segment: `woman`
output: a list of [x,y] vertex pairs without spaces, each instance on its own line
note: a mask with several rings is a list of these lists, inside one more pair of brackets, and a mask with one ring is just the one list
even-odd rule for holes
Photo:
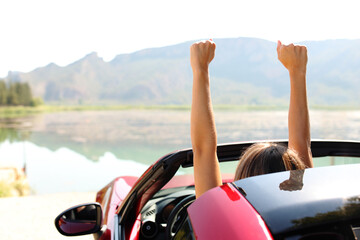
[[[311,141],[310,136],[310,127],[306,91],[306,78],[307,50],[305,46],[285,45],[278,41],[277,48],[278,58],[289,72],[290,80],[290,102],[288,119],[289,137],[288,147],[277,145],[272,143],[260,144],[256,144],[250,147],[240,159],[235,175],[235,180],[251,176],[294,169],[303,169],[307,167],[313,167],[312,157],[310,145]],[[221,174],[216,152],[217,144],[217,136],[210,95],[209,70],[209,64],[214,59],[216,44],[211,40],[198,42],[193,44],[190,49],[190,60],[193,73],[193,84],[191,118],[191,137],[194,156],[194,173],[196,197],[198,197],[211,188],[219,186],[222,184]]]

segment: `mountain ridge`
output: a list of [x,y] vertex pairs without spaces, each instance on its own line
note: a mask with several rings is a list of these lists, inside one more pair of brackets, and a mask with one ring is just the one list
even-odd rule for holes
[[[33,90],[34,96],[41,96],[46,103],[83,104],[140,104],[144,105],[165,104],[191,104],[192,75],[189,58],[189,48],[194,41],[156,48],[150,48],[127,54],[119,54],[110,61],[105,61],[95,52],[90,53],[78,60],[64,67],[51,63],[27,73],[10,73],[7,79],[28,82]],[[210,67],[212,94],[214,104],[264,105],[287,104],[289,95],[289,83],[288,74],[286,70],[277,59],[275,42],[254,38],[228,38],[226,39],[214,39],[217,45],[216,55]],[[328,105],[358,105],[360,98],[356,91],[360,88],[360,40],[327,40],[302,42],[308,47],[309,59],[307,77],[309,102],[313,104]]]

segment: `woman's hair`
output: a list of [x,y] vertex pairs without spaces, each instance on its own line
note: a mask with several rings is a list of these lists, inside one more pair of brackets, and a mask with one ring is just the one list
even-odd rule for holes
[[285,146],[280,144],[270,143],[257,143],[252,145],[245,151],[241,157],[238,165],[236,170],[234,180],[237,180],[253,176],[289,170],[305,169],[305,165],[301,160],[296,152],[290,149]]

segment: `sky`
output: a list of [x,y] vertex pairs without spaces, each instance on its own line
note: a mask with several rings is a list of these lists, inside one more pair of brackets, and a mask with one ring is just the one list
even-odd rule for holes
[[281,40],[286,43],[313,40],[342,39],[360,39],[360,1],[356,0],[304,0],[298,1],[284,0],[180,0],[50,0],[0,0],[0,78],[6,77],[9,71],[29,72],[39,67],[54,63],[60,66],[65,66],[82,58],[89,53],[95,52],[106,61],[111,61],[117,54],[130,53],[147,48],[160,47],[201,39],[220,38],[255,37],[273,41]]

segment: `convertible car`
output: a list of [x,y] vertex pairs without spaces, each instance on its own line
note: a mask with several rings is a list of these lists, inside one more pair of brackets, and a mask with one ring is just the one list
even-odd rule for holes
[[[55,220],[56,227],[61,234],[71,236],[93,234],[94,238],[102,240],[147,239],[264,239],[304,240],[319,239],[360,239],[360,142],[346,141],[312,141],[312,151],[316,168],[269,174],[233,181],[233,174],[223,174],[224,185],[210,190],[195,200],[194,183],[192,175],[193,154],[191,149],[173,152],[161,158],[146,170],[140,178],[126,176],[117,178],[97,193],[96,202],[78,205],[62,212]],[[218,145],[218,156],[222,169],[234,172],[237,161],[242,153],[252,142]],[[286,145],[287,141],[277,141]]]

